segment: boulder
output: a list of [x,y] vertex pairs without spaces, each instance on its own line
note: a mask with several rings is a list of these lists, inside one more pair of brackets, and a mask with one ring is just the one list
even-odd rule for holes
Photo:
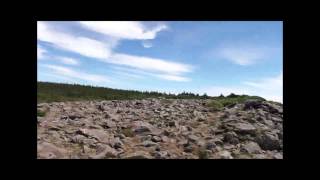
[[248,100],[244,102],[244,108],[243,108],[244,110],[253,109],[257,109],[261,107],[262,107],[262,101],[258,100]]
[[259,145],[255,142],[249,142],[247,143],[242,145],[241,149],[244,153],[245,152],[252,154],[259,153],[261,152],[261,149]]
[[218,157],[222,159],[233,159],[233,158],[230,152],[228,151],[223,150],[223,151],[218,152]]
[[122,156],[122,158],[127,159],[152,159],[152,157],[148,152],[142,151],[134,151],[136,152],[129,153],[125,155]]
[[256,128],[252,125],[248,123],[234,123],[236,124],[231,124],[229,125],[233,126],[235,131],[242,134],[255,134],[256,132]]
[[156,159],[166,159],[168,156],[168,152],[166,151],[159,151],[155,152],[155,155],[154,155]]
[[266,133],[264,134],[260,134],[262,135],[257,136],[256,141],[260,146],[262,149],[267,150],[279,150],[281,149],[281,145],[280,140],[279,140],[277,135],[276,134]]
[[163,132],[161,130],[156,128],[149,123],[141,121],[137,121],[133,122],[132,130],[134,130],[132,131],[138,134],[148,134],[155,135],[159,135]]
[[162,139],[158,136],[154,136],[150,139],[154,142],[160,142],[161,140]]
[[43,159],[62,159],[67,158],[68,154],[68,151],[62,148],[58,147],[55,145],[51,143],[45,142],[38,144],[37,149],[38,158]]
[[223,141],[231,144],[238,144],[239,142],[239,140],[236,133],[234,132],[228,132],[224,134],[224,136]]
[[103,145],[103,150],[100,152],[98,154],[89,156],[90,159],[98,159],[113,158],[117,157],[118,152],[114,149],[112,148],[108,145]]
[[196,143],[200,138],[195,135],[191,134],[192,135],[188,135],[188,140],[193,143]]
[[143,146],[148,147],[159,145],[156,143],[148,140],[143,142]]

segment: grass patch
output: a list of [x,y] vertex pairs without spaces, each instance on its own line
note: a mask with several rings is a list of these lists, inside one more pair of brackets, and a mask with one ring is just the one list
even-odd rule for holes
[[207,104],[209,106],[211,110],[216,111],[222,110],[223,106],[224,107],[222,103],[216,100],[213,100]]
[[46,113],[47,112],[37,110],[37,116],[42,117],[44,117]]
[[132,129],[128,128],[124,129],[123,128],[122,133],[127,137],[133,137],[134,135],[134,131],[133,133]]
[[256,100],[265,101],[265,99],[258,96],[239,95],[232,94],[228,95],[230,96],[223,97],[225,96],[214,97],[211,99],[213,99],[209,104],[208,102],[208,106],[213,108],[217,110],[219,110],[223,108],[224,107],[233,105],[238,103],[242,103],[248,100]]
[[208,159],[209,157],[208,152],[203,148],[199,148],[197,153],[198,153],[199,160],[200,159]]

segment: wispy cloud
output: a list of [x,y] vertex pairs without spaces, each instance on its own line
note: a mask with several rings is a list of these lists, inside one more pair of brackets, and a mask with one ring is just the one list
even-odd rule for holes
[[174,75],[162,74],[158,74],[160,75],[155,75],[158,77],[162,79],[174,81],[187,82],[192,80],[190,79],[185,77]]
[[38,45],[37,48],[37,60],[41,60],[40,59],[44,58],[44,55],[47,51],[45,49]]
[[80,64],[79,61],[73,58],[65,57],[57,57],[57,59],[59,59],[63,64],[70,65],[79,65]]
[[252,81],[247,81],[242,84],[244,84],[253,88],[254,88],[252,91],[258,94],[261,94],[267,99],[273,100],[281,102],[283,101],[282,96],[283,98],[283,75],[281,72],[280,74],[274,77],[264,78],[251,82]]
[[85,37],[81,37],[75,36],[71,34],[66,33],[57,31],[52,28],[50,28],[48,24],[44,22],[38,22],[37,27],[37,35],[39,40],[51,43],[51,44],[60,49],[69,51],[77,53],[87,57],[98,58],[107,58],[110,56],[111,50],[111,45],[106,43],[103,43],[99,41]]
[[151,48],[153,46],[152,43],[147,41],[143,41],[142,44],[143,47],[146,48]]
[[[152,75],[161,79],[176,81],[189,81],[190,79],[181,76],[184,73],[192,72],[193,67],[187,64],[179,63],[173,61],[155,58],[118,53],[113,53],[112,50],[113,46],[107,43],[83,37],[78,37],[64,32],[60,32],[49,26],[44,22],[38,22],[38,38],[39,40],[48,42],[61,49],[77,53],[84,56],[94,58],[97,60],[109,63],[136,68],[153,74]],[[84,26],[90,29],[98,32],[102,31],[108,35],[126,39],[155,39],[157,32],[167,28],[164,24],[149,29],[139,22],[117,22],[113,21],[111,22],[79,22]],[[75,64],[74,60],[64,59],[64,63]]]
[[178,75],[167,74],[163,73],[152,72],[144,71],[137,69],[132,68],[118,67],[112,67],[118,72],[123,72],[127,74],[130,74],[132,78],[133,77],[136,75],[140,77],[154,77],[160,79],[172,81],[183,82],[188,82],[192,80],[189,78]]
[[221,58],[242,66],[246,66],[255,64],[267,57],[270,52],[268,48],[264,47],[258,47],[256,44],[255,46],[249,45],[242,45],[240,44],[236,46],[232,45],[233,46],[224,46],[220,48],[216,51],[217,55]]
[[153,39],[156,37],[157,33],[163,30],[167,29],[167,25],[161,24],[151,28],[146,27],[143,23],[135,21],[83,21],[79,23],[88,29],[104,34],[105,35],[117,37],[123,39],[141,40],[148,39]]
[[128,77],[137,79],[141,79],[145,77],[144,76],[132,73],[129,73],[121,71],[114,71],[113,73],[118,75]]
[[75,78],[78,79],[94,82],[102,82],[100,83],[106,82],[110,82],[110,80],[106,77],[101,75],[86,73],[77,71],[70,68],[65,67],[63,66],[59,66],[55,65],[45,64],[46,65],[41,65],[48,68],[52,70],[57,75],[61,75],[65,77]]
[[139,56],[130,55],[117,53],[112,55],[107,62],[115,63],[116,64],[129,66],[140,69],[145,70],[161,72],[169,74],[179,74],[184,73],[191,72],[193,68],[192,67],[191,65],[183,64],[161,59]]

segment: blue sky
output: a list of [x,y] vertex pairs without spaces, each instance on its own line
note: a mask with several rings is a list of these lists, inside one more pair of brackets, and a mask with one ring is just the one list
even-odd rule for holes
[[147,90],[176,93],[184,91],[215,96],[222,94],[227,95],[232,92],[238,94],[258,95],[270,100],[282,102],[283,86],[283,51],[282,47],[283,41],[282,21],[160,21],[153,22],[121,21],[37,21],[37,47],[38,81],[73,83],[108,87],[122,89]]

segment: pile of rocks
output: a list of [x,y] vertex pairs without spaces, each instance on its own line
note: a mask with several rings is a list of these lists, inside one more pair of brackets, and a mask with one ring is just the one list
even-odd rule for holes
[[144,99],[146,100],[114,101],[94,101],[47,103],[38,104],[38,110],[47,112],[44,117],[38,117],[38,137],[37,141],[38,147],[37,158],[59,158],[84,159],[123,158],[178,159],[196,159],[200,158],[217,159],[257,158],[262,159],[282,159],[282,138],[283,134],[282,127],[283,113],[281,104],[264,101],[250,101],[225,108],[220,111],[212,111],[207,105],[209,100]]

